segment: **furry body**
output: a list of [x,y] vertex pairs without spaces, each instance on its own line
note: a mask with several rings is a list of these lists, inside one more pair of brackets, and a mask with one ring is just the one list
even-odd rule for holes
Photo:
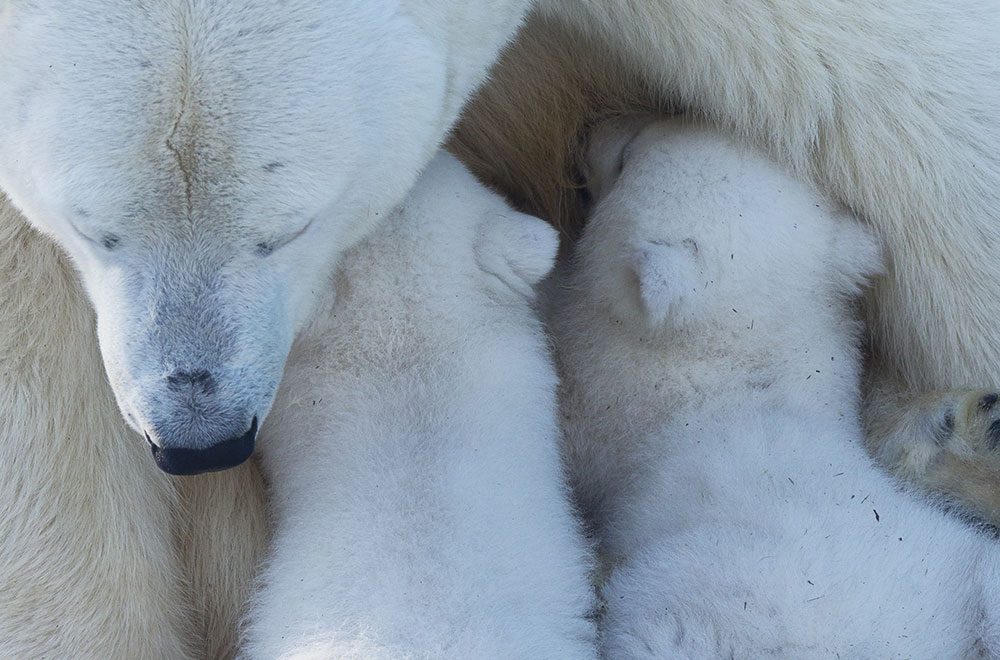
[[860,335],[852,304],[866,278],[879,270],[878,250],[871,235],[847,214],[757,155],[737,147],[716,132],[677,121],[609,128],[591,149],[599,199],[572,261],[554,280],[552,320],[560,369],[566,452],[581,506],[590,516],[603,554],[613,565],[603,587],[602,646],[608,658],[908,658],[928,660],[998,657],[1000,552],[994,540],[967,527],[916,494],[903,492],[865,454],[859,415]]
[[588,555],[571,512],[559,457],[554,372],[540,324],[531,309],[532,285],[550,270],[557,245],[556,232],[540,220],[511,211],[499,197],[483,188],[453,157],[444,154],[432,162],[402,206],[374,234],[344,257],[336,281],[333,308],[315,317],[292,350],[275,410],[262,437],[262,462],[272,483],[275,538],[248,629],[247,658],[562,658],[576,660],[595,657]]
[[[944,494],[955,508],[1000,524],[999,408],[977,411],[978,401],[996,392],[1000,342],[994,320],[1000,316],[1000,288],[993,277],[980,275],[1000,260],[996,228],[1000,205],[1000,56],[1000,5],[985,0],[947,4],[925,2],[840,3],[785,1],[771,3],[685,2],[564,2],[542,2],[468,109],[450,144],[480,177],[505,191],[523,210],[556,220],[571,235],[578,231],[587,204],[579,188],[582,137],[602,119],[628,113],[682,110],[705,118],[739,142],[759,145],[801,179],[813,180],[822,192],[844,203],[874,226],[887,250],[887,270],[865,296],[872,348],[866,375],[865,427],[869,451],[890,470],[918,486]],[[968,420],[942,432],[948,419]]]
[[[202,448],[267,412],[282,366],[280,356],[312,314],[314,286],[326,282],[343,252],[401,199],[522,21],[528,23],[455,135],[464,157],[528,208],[555,190],[572,203],[570,171],[580,135],[594,115],[673,103],[703,114],[741,139],[763,143],[790,166],[870,219],[888,245],[891,267],[870,298],[871,327],[878,341],[879,373],[918,389],[993,385],[1000,356],[1000,288],[988,274],[996,270],[1000,136],[997,131],[997,6],[991,2],[934,3],[897,0],[847,6],[840,2],[545,1],[499,3],[376,1],[265,3],[43,3],[9,0],[0,5],[0,170],[4,319],[0,376],[0,503],[0,583],[1,656],[90,658],[183,657],[183,648],[208,648],[212,658],[231,654],[233,621],[264,537],[261,485],[252,468],[175,485],[145,467],[143,431],[159,442]],[[214,346],[229,352],[211,406],[226,423],[206,424],[188,400],[168,387],[170,374],[203,371]],[[920,438],[923,459],[909,472],[920,483],[941,450]],[[325,218],[304,241],[287,243],[313,214]],[[72,257],[72,264],[50,246],[52,238]],[[988,470],[978,492],[993,493]]]

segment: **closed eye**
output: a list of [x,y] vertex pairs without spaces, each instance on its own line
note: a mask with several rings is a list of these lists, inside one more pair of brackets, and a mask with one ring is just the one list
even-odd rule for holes
[[257,255],[265,258],[277,250],[289,244],[299,237],[308,230],[313,223],[315,218],[313,218],[301,228],[292,235],[273,241],[266,241],[258,243],[255,245]]
[[101,247],[109,251],[113,250],[120,243],[120,239],[117,235],[109,233],[102,233],[99,239],[93,238],[81,231],[71,220],[67,219],[67,221],[76,234],[88,242]]

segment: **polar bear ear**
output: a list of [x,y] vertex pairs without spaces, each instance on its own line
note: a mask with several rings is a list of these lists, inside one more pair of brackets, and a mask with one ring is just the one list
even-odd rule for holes
[[651,241],[646,240],[633,244],[629,249],[628,265],[637,290],[638,301],[646,324],[651,327],[660,326],[666,323],[679,324],[689,319],[698,302],[701,269],[697,244],[692,238],[677,242]]
[[652,115],[630,115],[606,121],[593,129],[588,141],[584,171],[584,175],[591,198],[591,203],[595,203],[607,195],[616,182],[623,168],[625,157],[625,151],[638,134],[647,126],[658,119]]
[[501,216],[490,219],[481,228],[475,251],[477,262],[482,270],[495,276],[525,297],[533,297],[533,287],[550,272],[554,264],[559,244],[558,232],[553,228],[537,217],[511,211]]

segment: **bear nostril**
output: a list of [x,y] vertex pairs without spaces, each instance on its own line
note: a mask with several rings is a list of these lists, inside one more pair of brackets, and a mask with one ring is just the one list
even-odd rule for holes
[[167,376],[167,381],[169,389],[176,392],[191,387],[195,387],[200,389],[202,393],[208,394],[213,392],[215,388],[215,383],[214,378],[211,373],[205,370],[197,370],[189,372],[178,370]]

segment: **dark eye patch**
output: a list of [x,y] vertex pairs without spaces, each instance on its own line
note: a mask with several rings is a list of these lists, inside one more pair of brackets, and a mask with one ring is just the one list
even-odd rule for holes
[[263,257],[269,256],[272,252],[273,254],[275,248],[273,243],[261,242],[256,245],[256,255]]
[[109,250],[113,249],[119,244],[120,240],[118,236],[111,234],[104,234],[101,238],[101,245],[105,248]]

